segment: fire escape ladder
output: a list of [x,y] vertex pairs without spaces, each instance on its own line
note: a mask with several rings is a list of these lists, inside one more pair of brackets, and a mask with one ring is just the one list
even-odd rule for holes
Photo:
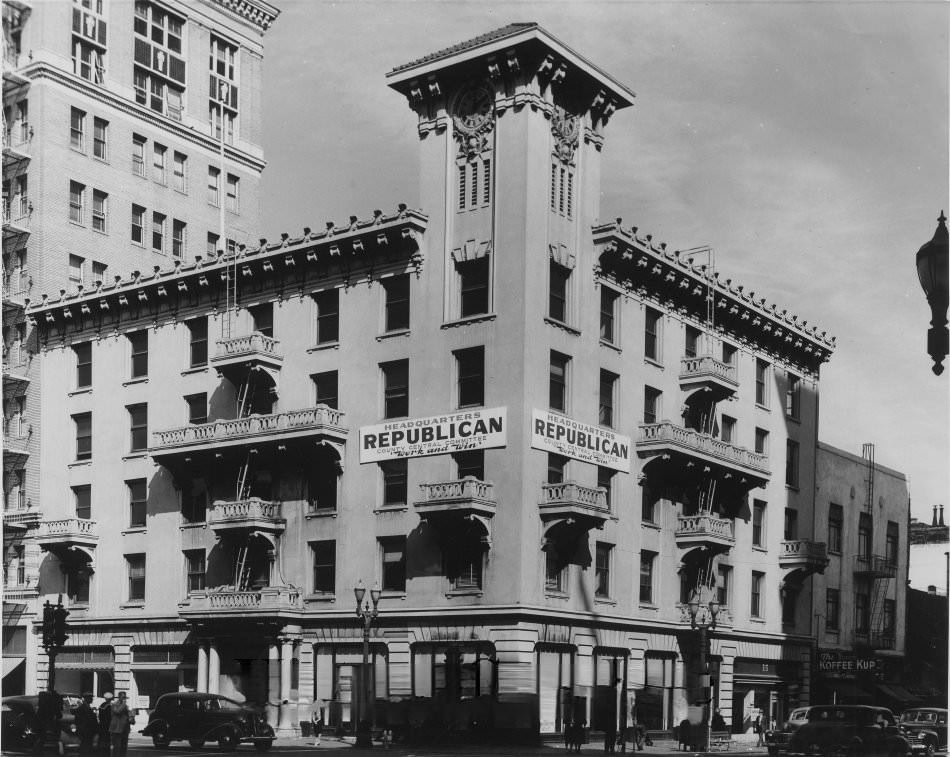
[[246,380],[238,386],[237,407],[237,417],[241,418],[249,416],[250,404],[250,400],[253,394],[253,388],[250,380]]
[[869,513],[873,511],[875,465],[874,457],[875,451],[875,445],[872,443],[864,443],[862,447],[862,456],[866,462],[866,494],[865,511]]
[[870,624],[871,635],[878,634],[883,630],[882,627],[884,612],[884,606],[887,596],[890,579],[887,577],[878,577],[874,582],[872,589],[873,594],[872,598]]
[[246,459],[239,469],[236,485],[236,501],[241,501],[247,498],[250,492],[250,487],[249,483],[252,464],[253,451],[248,451]]
[[249,581],[250,571],[250,566],[248,562],[248,556],[249,546],[247,542],[243,542],[238,548],[235,563],[234,583],[236,590],[243,591],[247,589]]

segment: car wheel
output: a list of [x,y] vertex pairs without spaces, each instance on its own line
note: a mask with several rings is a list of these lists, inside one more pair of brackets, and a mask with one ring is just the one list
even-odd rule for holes
[[267,751],[271,748],[273,742],[270,738],[265,740],[260,740],[255,742],[255,749],[262,752]]
[[239,741],[237,734],[232,730],[225,730],[218,738],[218,746],[223,751],[232,751],[237,748]]
[[170,740],[166,731],[160,731],[152,735],[153,745],[157,748],[165,748],[169,746]]
[[204,744],[204,740],[200,738],[193,738],[188,741],[190,747],[197,750],[202,748]]

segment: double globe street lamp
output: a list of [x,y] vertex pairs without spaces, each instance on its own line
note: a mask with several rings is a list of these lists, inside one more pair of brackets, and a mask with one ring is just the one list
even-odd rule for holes
[[716,629],[716,620],[721,608],[720,604],[715,597],[705,604],[700,601],[701,593],[696,591],[691,598],[687,605],[690,618],[691,629],[699,631],[699,669],[701,677],[703,714],[702,719],[702,742],[697,746],[704,751],[709,751],[711,739],[711,728],[712,690],[709,669],[711,653],[709,631]]
[[932,317],[927,341],[928,353],[934,361],[933,372],[940,376],[944,370],[943,361],[950,351],[947,326],[948,294],[948,229],[946,223],[947,219],[941,210],[935,235],[930,241],[921,246],[916,256],[916,266],[919,279],[931,309]]
[[371,626],[378,615],[378,604],[382,593],[377,582],[370,591],[370,601],[364,602],[366,591],[361,578],[354,589],[354,594],[356,601],[356,615],[363,622],[362,647],[362,660],[359,703],[357,716],[356,739],[355,745],[361,747],[372,747],[371,728],[368,709],[369,700],[371,696],[369,668],[369,642]]

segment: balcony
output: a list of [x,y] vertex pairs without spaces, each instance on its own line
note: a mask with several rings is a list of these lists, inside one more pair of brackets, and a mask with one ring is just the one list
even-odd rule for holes
[[735,543],[732,521],[711,514],[707,513],[694,515],[678,515],[676,529],[674,533],[675,541],[678,547],[688,549],[701,548],[708,549],[715,553],[725,552],[732,548]]
[[581,528],[587,530],[593,527],[599,529],[610,516],[606,490],[601,488],[594,488],[580,485],[573,481],[567,481],[562,483],[542,485],[542,494],[539,506],[542,520],[576,524]]
[[825,543],[804,539],[790,540],[781,542],[781,550],[779,556],[779,567],[784,569],[800,571],[807,575],[822,573],[829,562]]
[[461,480],[421,484],[423,499],[414,503],[414,507],[423,519],[429,516],[456,516],[460,517],[479,516],[490,518],[495,514],[497,503],[495,496],[493,483],[479,480],[472,476]]
[[8,396],[22,395],[26,390],[30,382],[26,364],[9,362],[5,360],[2,365],[3,385],[4,394]]
[[312,449],[314,443],[326,442],[333,446],[345,444],[348,430],[345,424],[345,413],[320,404],[315,407],[279,413],[266,414],[193,425],[152,433],[153,446],[149,450],[153,458],[163,465],[193,461],[198,458],[216,458],[228,453],[245,453],[250,448],[273,446],[286,450],[291,447]]
[[29,277],[25,274],[14,274],[4,278],[2,296],[3,315],[4,319],[14,318],[25,309],[25,300],[29,290]]
[[13,129],[3,132],[3,165],[5,169],[17,163],[31,159],[30,146],[33,135],[33,128],[27,122],[20,122],[15,124]]
[[283,532],[286,526],[286,521],[282,516],[282,502],[272,502],[253,497],[244,500],[236,501],[215,501],[208,510],[207,517],[208,524],[216,534],[231,531],[253,530],[271,532]]
[[3,207],[2,227],[4,239],[30,233],[30,224],[33,207],[26,195],[19,195],[10,200],[5,201]]
[[856,555],[854,563],[854,574],[858,576],[863,576],[871,578],[894,578],[896,575],[897,566],[896,562],[883,555]]
[[679,380],[680,386],[683,391],[690,391],[699,390],[712,392],[714,401],[719,401],[733,395],[738,388],[738,382],[736,368],[710,355],[687,357],[682,359]]
[[36,541],[44,549],[52,551],[73,549],[78,548],[88,553],[96,547],[98,541],[97,522],[93,520],[73,518],[40,521]]
[[222,619],[247,618],[272,619],[284,614],[296,614],[302,610],[301,596],[298,589],[284,586],[270,586],[255,590],[236,590],[230,587],[222,587],[189,593],[188,597],[179,607],[179,614],[186,618],[199,618]]
[[3,452],[4,470],[7,471],[22,468],[26,463],[29,457],[29,450],[28,445],[31,434],[23,429],[5,429],[3,439]]
[[13,45],[5,45],[5,49],[3,55],[3,80],[13,85],[29,84],[29,78],[24,75],[21,70],[29,61],[29,57],[16,50]]
[[770,477],[767,457],[700,432],[664,420],[658,423],[641,424],[639,436],[636,442],[637,453],[642,458],[660,458],[678,474],[698,462],[714,466],[722,472],[746,481],[749,487],[764,486]]
[[3,525],[6,530],[26,530],[37,525],[40,521],[40,511],[29,506],[24,497],[18,497],[15,505],[8,502],[5,506],[3,513]]
[[279,352],[280,341],[257,332],[247,335],[217,341],[217,352],[211,359],[211,363],[221,375],[235,383],[239,383],[246,378],[249,371],[264,370],[274,375],[274,372],[279,371],[284,358]]

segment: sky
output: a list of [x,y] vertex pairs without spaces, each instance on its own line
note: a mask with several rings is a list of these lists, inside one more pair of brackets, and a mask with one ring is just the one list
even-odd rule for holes
[[260,236],[276,239],[279,234],[396,208],[400,202],[419,208],[416,118],[400,95],[386,87],[385,74],[396,66],[512,22],[533,21],[637,93],[635,106],[616,112],[605,131],[601,210],[604,222],[619,217],[677,250],[708,244],[714,248],[718,272],[837,337],[837,349],[820,374],[820,440],[860,455],[863,442],[874,442],[877,463],[907,474],[914,516],[929,521],[933,504],[949,504],[950,363],[942,378],[933,375],[925,344],[930,312],[916,276],[914,260],[918,248],[932,237],[941,208],[948,211],[948,36],[950,4],[937,2],[600,2],[354,1],[273,0],[282,12],[265,38],[263,216]]

